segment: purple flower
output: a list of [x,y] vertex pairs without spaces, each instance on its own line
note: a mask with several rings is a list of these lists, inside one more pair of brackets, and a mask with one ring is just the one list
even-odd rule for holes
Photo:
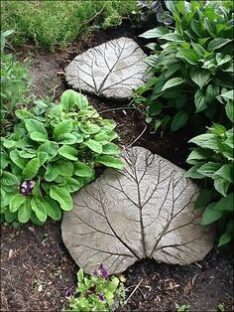
[[70,288],[66,290],[65,295],[66,300],[67,298],[71,297],[74,291],[73,287],[70,287]]
[[28,181],[23,181],[20,183],[19,190],[20,193],[25,196],[31,195],[34,187],[36,183],[34,182],[36,181],[30,180]]
[[99,268],[95,271],[96,274],[100,276],[101,276],[106,279],[109,275],[109,273],[107,269],[102,265],[104,264],[100,264]]
[[105,301],[105,298],[103,293],[99,293],[98,297],[100,301]]

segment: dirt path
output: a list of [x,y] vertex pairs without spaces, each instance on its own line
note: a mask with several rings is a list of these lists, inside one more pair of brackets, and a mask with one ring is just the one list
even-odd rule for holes
[[[1,311],[60,311],[65,300],[65,293],[75,287],[77,267],[67,252],[61,240],[60,223],[49,221],[42,227],[38,227],[28,224],[17,229],[10,226],[3,226],[1,232]],[[213,250],[202,262],[186,266],[173,266],[157,263],[153,261],[142,261],[134,265],[124,273],[126,277],[127,296],[129,296],[139,282],[140,284],[138,288],[125,307],[118,311],[175,311],[175,304],[189,304],[192,311],[217,311],[218,305],[223,304],[226,311],[233,311],[233,257],[231,253],[232,247]],[[40,97],[50,95],[58,98],[67,87],[62,74],[65,66],[75,55],[103,42],[123,35],[137,39],[135,31],[128,28],[121,28],[91,35],[69,47],[66,51],[60,50],[55,53],[43,53],[38,51],[33,47],[25,46],[21,51],[20,58],[31,56],[33,60],[31,67],[31,75],[34,79],[32,86],[32,92]],[[118,125],[117,129],[120,135],[120,145],[125,146],[129,145],[141,134],[144,127],[144,120],[136,110],[118,109],[121,105],[125,106],[129,103],[111,103],[89,96],[90,102],[106,117],[114,119]],[[167,135],[161,139],[159,135],[152,135],[147,129],[135,145],[143,146],[181,166],[186,168],[185,160],[188,153],[186,142],[191,135],[187,129],[175,135]]]

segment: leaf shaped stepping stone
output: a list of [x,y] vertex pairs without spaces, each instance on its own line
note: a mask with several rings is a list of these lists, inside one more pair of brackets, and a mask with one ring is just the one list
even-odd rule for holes
[[192,208],[199,191],[196,185],[190,180],[184,177],[184,171],[173,164],[157,155],[153,155],[150,151],[140,147],[135,147],[123,153],[126,168],[122,171],[116,171],[108,168],[97,180],[80,191],[74,196],[75,210],[65,213],[62,223],[62,236],[65,244],[77,264],[89,273],[93,273],[100,263],[104,264],[111,273],[118,273],[123,271],[138,260],[145,258],[153,258],[159,262],[184,265],[201,260],[211,250],[214,240],[214,231],[199,224],[199,215]]
[[123,99],[130,98],[132,94],[132,90],[137,88],[145,82],[145,73],[147,69],[147,65],[143,62],[146,56],[142,50],[134,40],[123,37],[105,43],[87,51],[77,56],[65,69],[65,77],[69,85],[78,90],[82,90],[99,96],[103,96],[109,98]]

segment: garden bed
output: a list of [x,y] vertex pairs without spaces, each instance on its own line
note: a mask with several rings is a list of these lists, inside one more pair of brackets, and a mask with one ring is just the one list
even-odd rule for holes
[[[50,221],[40,228],[30,224],[15,229],[11,226],[3,226],[1,236],[2,241],[1,251],[2,255],[1,260],[1,290],[2,300],[1,311],[60,311],[65,301],[66,292],[74,289],[76,281],[75,277],[78,269],[66,250],[61,240],[60,223]],[[175,310],[175,304],[189,304],[192,311],[218,311],[218,305],[223,305],[226,311],[232,311],[233,305],[232,260],[231,247],[219,249],[215,249],[201,262],[186,266],[173,266],[157,263],[153,261],[142,261],[134,265],[125,272],[126,281],[127,297],[135,290],[128,302],[120,311],[170,311]],[[32,87],[32,92],[41,98],[53,94],[57,99],[67,87],[63,78],[64,67],[78,54],[92,47],[109,40],[123,36],[130,37],[142,44],[137,38],[138,32],[126,25],[117,28],[93,33],[64,50],[58,50],[54,53],[41,52],[32,46],[26,45],[18,52],[20,60],[32,56],[31,74],[34,79]],[[181,167],[186,168],[185,160],[188,154],[187,140],[193,135],[188,128],[174,134],[166,135],[162,138],[158,135],[151,134],[148,128],[143,134],[144,126],[144,119],[136,109],[118,109],[122,106],[126,107],[129,103],[118,103],[101,100],[93,96],[88,96],[89,101],[103,116],[114,119],[117,124],[117,130],[120,136],[120,145],[125,147],[133,144],[143,146],[169,160]]]

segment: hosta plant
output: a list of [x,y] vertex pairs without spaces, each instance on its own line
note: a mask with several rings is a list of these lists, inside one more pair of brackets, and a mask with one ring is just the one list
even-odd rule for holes
[[119,306],[123,305],[125,297],[125,291],[123,283],[125,280],[123,276],[118,277],[114,276],[110,277],[107,270],[101,264],[99,268],[93,275],[88,276],[88,275],[85,276],[83,271],[84,270],[80,269],[77,275],[78,279],[78,283],[75,295],[69,298],[69,311],[79,312],[88,311],[111,311]]
[[141,37],[153,40],[149,46],[153,52],[146,60],[151,70],[152,78],[135,92],[135,102],[144,106],[148,122],[152,124],[155,130],[168,128],[172,131],[176,131],[189,123],[195,130],[213,121],[223,123],[228,123],[225,113],[225,104],[220,102],[220,96],[224,95],[233,101],[233,17],[231,8],[222,6],[206,5],[201,1],[182,1],[166,1],[165,4],[172,15],[175,23],[175,27],[160,26],[143,33]]
[[196,208],[200,208],[204,210],[202,221],[202,224],[206,225],[218,221],[221,234],[219,241],[219,246],[229,243],[234,237],[234,221],[233,217],[234,207],[233,187],[234,183],[234,157],[233,153],[234,143],[234,138],[233,129],[228,130],[223,126],[219,124],[216,124],[209,128],[207,133],[197,136],[190,140],[190,143],[196,144],[197,146],[190,154],[187,159],[187,162],[193,167],[185,174],[189,177],[195,179],[201,179],[203,182],[203,189],[200,194],[195,205]]
[[60,103],[47,105],[42,101],[37,101],[35,108],[31,111],[24,109],[16,110],[15,114],[20,121],[15,125],[13,132],[2,138],[1,163],[1,194],[2,198],[1,213],[7,221],[11,222],[18,219],[23,224],[30,220],[37,224],[42,224],[49,217],[55,220],[60,220],[62,211],[72,210],[73,206],[71,194],[76,191],[95,178],[95,167],[104,166],[120,169],[124,166],[119,158],[119,147],[111,142],[116,139],[115,124],[112,120],[102,119],[94,108],[89,105],[86,97],[72,90],[68,90],[62,95]]

